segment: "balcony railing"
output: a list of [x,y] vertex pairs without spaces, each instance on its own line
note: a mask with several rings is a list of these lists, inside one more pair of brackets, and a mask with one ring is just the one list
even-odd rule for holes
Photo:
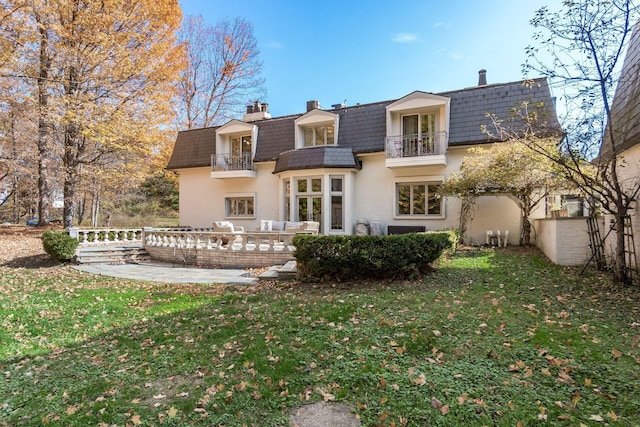
[[240,155],[233,155],[229,153],[224,153],[222,154],[213,154],[211,157],[211,162],[212,172],[219,171],[248,171],[253,170],[252,153],[243,153]]
[[448,136],[447,132],[443,131],[430,134],[411,134],[386,137],[386,158],[402,158],[441,155],[445,154],[448,143]]

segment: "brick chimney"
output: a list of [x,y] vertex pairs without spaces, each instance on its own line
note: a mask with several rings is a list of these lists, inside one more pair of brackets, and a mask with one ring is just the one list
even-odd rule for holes
[[253,105],[247,106],[246,113],[243,117],[243,122],[249,122],[268,119],[272,118],[268,110],[268,104],[259,102],[260,101],[255,101]]
[[481,69],[480,71],[479,69],[479,79],[478,86],[483,86],[487,85],[486,72],[486,70],[485,69]]
[[315,109],[319,109],[320,108],[319,101],[315,100],[311,100],[306,102],[306,111],[309,112]]

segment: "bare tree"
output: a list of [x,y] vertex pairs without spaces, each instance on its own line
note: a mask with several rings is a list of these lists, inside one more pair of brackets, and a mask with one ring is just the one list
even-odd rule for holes
[[[566,0],[561,11],[551,11],[545,7],[538,10],[530,23],[539,30],[534,37],[536,45],[526,48],[529,58],[523,66],[525,72],[533,72],[546,76],[562,90],[568,113],[561,121],[566,137],[563,141],[560,155],[551,157],[570,181],[586,194],[599,201],[605,211],[612,215],[617,225],[615,238],[614,277],[618,282],[629,283],[631,279],[625,256],[625,245],[623,224],[631,202],[640,192],[640,176],[631,181],[621,178],[620,171],[625,135],[614,135],[611,111],[611,102],[615,86],[618,82],[624,53],[631,34],[633,25],[638,20],[638,9],[632,0]],[[598,155],[600,145],[604,138],[606,128],[606,151]],[[596,158],[595,169],[583,160]],[[535,151],[543,152],[534,144],[530,144]]]
[[202,16],[186,17],[177,37],[184,47],[187,58],[187,67],[183,72],[179,79],[178,112],[179,128],[208,127],[236,116],[249,101],[257,99],[264,95],[264,81],[261,77],[262,63],[259,59],[259,51],[252,24],[238,17],[233,21],[221,21],[213,27],[204,22]]

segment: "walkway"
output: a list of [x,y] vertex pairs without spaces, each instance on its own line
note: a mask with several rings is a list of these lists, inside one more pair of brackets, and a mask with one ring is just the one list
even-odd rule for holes
[[72,266],[72,268],[89,273],[112,277],[148,281],[164,282],[169,283],[244,284],[246,285],[258,283],[258,279],[254,277],[248,277],[246,271],[241,269],[210,269],[180,266],[172,264],[149,262],[150,263],[128,264],[85,264]]

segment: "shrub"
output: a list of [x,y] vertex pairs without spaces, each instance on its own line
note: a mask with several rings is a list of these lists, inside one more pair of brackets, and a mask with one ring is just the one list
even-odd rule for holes
[[298,264],[298,276],[304,278],[347,280],[369,278],[390,278],[399,279],[416,277],[431,270],[431,264],[439,258],[445,250],[454,248],[457,237],[454,232],[447,231],[384,236],[324,236],[296,235],[293,242],[296,247],[295,257]]
[[76,249],[79,243],[77,239],[70,237],[67,231],[55,230],[47,230],[42,235],[42,239],[44,250],[48,254],[54,259],[60,261],[66,261],[71,259],[75,254]]

